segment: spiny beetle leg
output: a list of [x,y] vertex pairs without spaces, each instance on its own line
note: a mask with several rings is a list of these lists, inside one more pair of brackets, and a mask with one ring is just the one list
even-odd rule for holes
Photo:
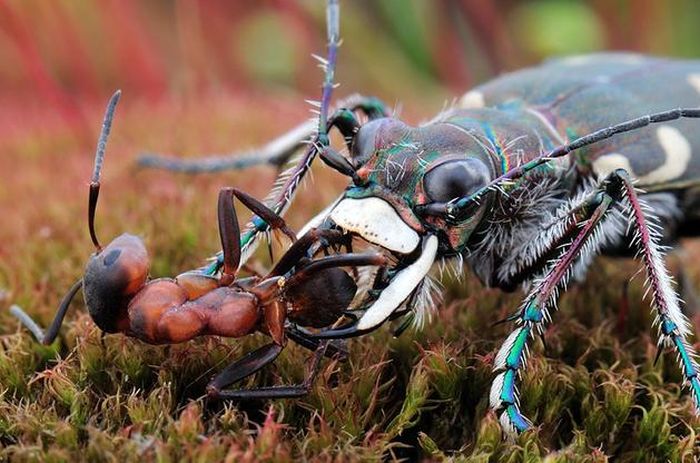
[[490,405],[499,415],[499,419],[504,429],[510,433],[522,432],[530,428],[531,422],[520,412],[516,383],[521,370],[525,365],[528,353],[528,340],[543,333],[545,324],[550,317],[550,310],[555,309],[557,289],[567,281],[571,267],[585,245],[590,245],[589,240],[602,222],[614,199],[607,196],[597,205],[591,204],[591,216],[577,222],[582,225],[578,234],[570,244],[551,265],[546,275],[535,287],[525,300],[521,308],[516,314],[519,325],[507,338],[497,353],[494,363],[494,370],[499,374],[493,379],[490,395]]
[[319,344],[312,357],[312,362],[303,382],[297,385],[285,385],[234,390],[222,390],[225,385],[221,386],[222,383],[217,384],[218,388],[214,394],[211,384],[208,389],[210,397],[226,400],[261,399],[296,398],[302,397],[308,393],[319,371],[320,363],[322,358],[325,354],[328,342],[324,341]]
[[[258,149],[245,152],[240,152],[223,155],[211,155],[197,159],[182,159],[160,154],[144,153],[138,157],[137,162],[139,166],[192,174],[211,173],[228,170],[238,170],[264,164],[280,167],[287,163],[290,159],[316,131],[318,125],[313,121],[307,121],[295,127]],[[352,111],[361,111],[371,119],[388,116],[387,108],[378,98],[359,95],[353,95],[337,103],[337,107]],[[334,122],[332,116],[328,125]]]
[[559,289],[567,282],[573,266],[584,250],[593,255],[600,252],[605,230],[603,219],[615,203],[625,205],[634,234],[630,244],[637,247],[648,277],[647,283],[652,295],[652,306],[656,313],[656,323],[660,330],[659,344],[675,347],[685,382],[690,389],[697,410],[700,410],[700,370],[697,364],[696,354],[685,338],[691,333],[690,325],[680,309],[678,298],[671,286],[672,282],[663,262],[663,257],[658,243],[661,237],[649,223],[651,212],[640,200],[629,176],[626,171],[619,169],[609,175],[599,186],[597,192],[588,196],[587,205],[584,209],[590,212],[583,217],[578,216],[576,222],[581,225],[578,234],[550,266],[544,278],[539,281],[525,300],[518,314],[519,326],[510,334],[497,354],[494,364],[494,370],[499,372],[492,384],[490,396],[491,408],[501,411],[500,420],[505,429],[522,432],[530,426],[529,421],[520,413],[516,385],[516,381],[528,355],[528,340],[542,332],[547,321],[551,320],[550,311],[555,309]]

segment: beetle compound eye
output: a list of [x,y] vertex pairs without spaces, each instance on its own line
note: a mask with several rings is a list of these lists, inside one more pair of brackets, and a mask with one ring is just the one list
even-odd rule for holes
[[356,168],[363,164],[374,154],[376,146],[376,136],[382,120],[375,120],[367,123],[361,127],[356,136],[352,147],[351,154],[352,162]]
[[477,159],[470,159],[451,161],[440,164],[428,172],[424,178],[424,189],[431,201],[444,203],[456,198],[467,196],[484,186],[490,181],[490,176],[489,171],[486,165]]

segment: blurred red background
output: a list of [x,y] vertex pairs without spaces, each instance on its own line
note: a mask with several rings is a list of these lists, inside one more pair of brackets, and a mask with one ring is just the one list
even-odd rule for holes
[[[324,52],[323,0],[190,0],[168,1],[103,0],[92,2],[25,0],[9,0],[0,3],[0,135],[5,139],[19,131],[67,123],[80,132],[86,122],[85,106],[104,101],[113,88],[123,88],[125,97],[154,104],[171,99],[196,99],[213,92],[244,96],[246,100],[271,101],[296,94],[316,99],[320,75],[309,54]],[[585,1],[563,0],[354,0],[341,2],[342,46],[338,75],[340,94],[356,91],[377,94],[390,102],[428,102],[430,108],[439,107],[445,99],[499,72],[535,62],[546,56],[613,48],[692,56],[699,51],[695,29],[700,19],[700,4],[693,0],[597,0]]]

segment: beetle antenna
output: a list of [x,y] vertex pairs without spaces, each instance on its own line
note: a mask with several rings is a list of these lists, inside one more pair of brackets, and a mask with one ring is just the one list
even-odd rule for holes
[[650,125],[685,118],[700,118],[700,108],[678,108],[650,114],[597,130],[575,139],[567,144],[563,144],[521,165],[506,172],[475,192],[468,196],[454,199],[446,203],[439,203],[420,207],[426,213],[444,215],[450,218],[457,218],[468,207],[479,200],[484,194],[495,189],[501,189],[502,185],[522,177],[534,169],[550,161],[564,156],[583,147],[592,145],[620,134],[641,129]]
[[121,90],[117,90],[112,96],[108,103],[103,121],[101,132],[98,140],[95,157],[93,173],[91,179],[89,193],[88,216],[88,222],[90,237],[98,253],[102,248],[96,236],[94,225],[94,221],[100,186],[100,177],[104,159],[106,145],[111,129],[113,117],[116,107],[121,95]]
[[327,35],[327,58],[322,61],[322,67],[325,75],[322,90],[322,94],[319,115],[319,137],[322,141],[327,135],[328,115],[331,97],[334,86],[334,78],[340,34],[339,19],[340,14],[338,0],[328,0],[326,11]]

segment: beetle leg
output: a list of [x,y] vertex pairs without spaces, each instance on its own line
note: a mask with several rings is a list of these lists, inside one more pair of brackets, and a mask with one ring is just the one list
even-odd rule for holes
[[685,338],[690,332],[689,323],[680,310],[677,296],[672,287],[672,280],[663,263],[663,257],[658,244],[660,236],[654,224],[649,223],[649,212],[639,199],[628,175],[624,170],[619,169],[612,173],[601,183],[597,194],[590,196],[589,217],[578,221],[580,228],[578,234],[550,266],[545,276],[539,280],[522,305],[516,320],[519,325],[508,337],[496,356],[494,370],[499,372],[492,384],[490,399],[491,407],[501,412],[500,421],[506,430],[521,432],[530,427],[530,422],[521,414],[515,383],[519,371],[525,364],[528,352],[527,343],[530,338],[543,333],[546,321],[551,320],[550,310],[555,308],[559,290],[568,280],[576,260],[586,254],[591,255],[600,251],[603,219],[615,203],[626,205],[630,223],[633,227],[634,235],[631,244],[638,248],[638,256],[642,258],[648,276],[647,285],[652,293],[653,307],[657,314],[655,323],[660,327],[660,344],[673,346],[677,352],[685,382],[689,385],[697,410],[700,410],[700,370],[696,362],[695,353]]
[[[260,148],[243,152],[238,152],[221,155],[208,155],[204,157],[195,159],[183,159],[161,154],[149,153],[143,153],[138,157],[137,162],[139,166],[193,174],[218,172],[228,170],[236,170],[264,164],[281,167],[289,161],[292,157],[316,131],[317,125],[315,121],[311,120],[297,126]],[[337,108],[346,108],[350,111],[361,111],[371,119],[388,116],[388,111],[385,105],[377,98],[358,95],[353,95],[339,102]],[[334,120],[331,116],[329,123]]]
[[700,371],[696,359],[696,354],[686,338],[692,331],[690,323],[681,311],[677,295],[672,287],[672,279],[669,275],[663,261],[663,255],[658,245],[660,235],[654,224],[650,224],[647,217],[648,211],[644,204],[640,200],[629,176],[626,171],[619,169],[611,174],[617,181],[626,200],[630,207],[631,221],[634,225],[635,231],[632,242],[637,245],[647,274],[647,286],[652,292],[653,309],[657,312],[655,322],[659,327],[659,345],[673,346],[677,353],[685,383],[689,386],[694,401],[696,413],[700,415]]
[[524,301],[517,315],[516,323],[519,325],[506,339],[495,358],[494,371],[499,372],[493,381],[490,394],[490,406],[500,414],[500,423],[509,433],[522,432],[530,428],[531,422],[520,412],[518,395],[516,388],[516,380],[527,359],[528,351],[528,340],[543,333],[546,321],[550,319],[550,310],[554,309],[559,289],[567,281],[576,258],[585,247],[591,246],[590,239],[594,237],[614,199],[608,195],[593,195],[597,203],[592,210],[590,217],[579,222],[583,226],[571,243],[550,266],[545,276],[537,282],[534,288]]
[[228,367],[213,380],[207,388],[208,394],[212,398],[233,400],[248,399],[297,398],[306,395],[309,391],[319,371],[320,363],[325,353],[328,342],[323,340],[314,352],[311,364],[303,382],[297,385],[284,385],[235,390],[223,389],[225,387],[239,381],[252,374],[273,361],[281,353],[282,347],[275,344],[270,344],[251,353]]

